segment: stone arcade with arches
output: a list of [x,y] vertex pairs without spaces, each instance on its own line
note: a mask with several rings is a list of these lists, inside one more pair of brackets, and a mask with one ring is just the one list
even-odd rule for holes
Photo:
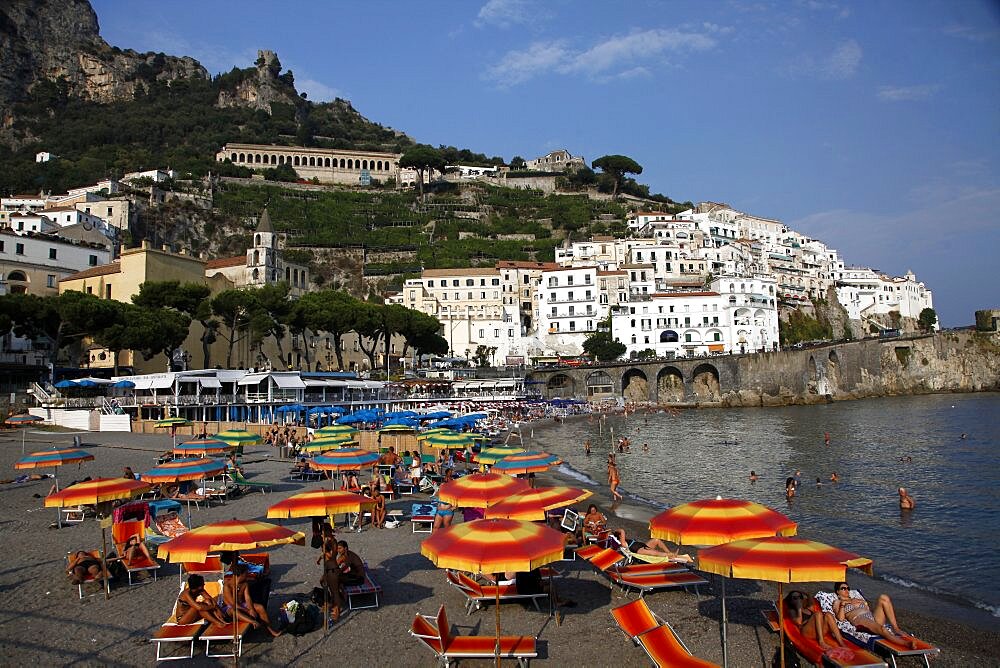
[[402,154],[367,151],[345,150],[295,146],[286,146],[228,143],[215,155],[218,162],[229,161],[236,165],[262,170],[289,164],[303,180],[316,178],[321,183],[349,185],[359,185],[362,172],[367,172],[371,178],[384,182],[390,178],[399,182],[399,160]]
[[[751,406],[816,403],[871,395],[877,384],[872,379],[893,378],[909,372],[915,343],[932,335],[922,335],[899,339],[873,339],[824,345],[800,350],[638,362],[620,362],[602,365],[537,369],[528,375],[544,398],[574,398],[595,401],[620,398],[633,403]],[[922,361],[920,369],[931,368],[931,363]]]

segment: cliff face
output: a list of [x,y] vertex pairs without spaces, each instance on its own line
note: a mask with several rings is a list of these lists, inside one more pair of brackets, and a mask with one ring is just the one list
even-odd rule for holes
[[12,104],[26,97],[33,86],[44,80],[55,81],[63,77],[69,95],[101,102],[111,102],[131,99],[153,81],[171,81],[176,79],[208,76],[207,71],[195,60],[189,57],[177,57],[112,48],[100,37],[97,16],[87,0],[13,0],[0,5],[0,64],[0,106],[8,115]]
[[217,105],[222,108],[229,107],[246,107],[271,113],[273,103],[282,103],[296,105],[302,101],[297,95],[292,81],[279,75],[281,66],[276,54],[268,50],[259,50],[255,75],[239,81],[233,90],[224,90],[220,92]]

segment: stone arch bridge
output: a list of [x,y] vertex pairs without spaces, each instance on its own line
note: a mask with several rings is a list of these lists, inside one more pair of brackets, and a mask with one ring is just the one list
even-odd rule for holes
[[529,374],[527,380],[534,383],[544,398],[570,398],[597,400],[622,397],[626,402],[647,402],[655,404],[740,405],[778,405],[794,403],[818,403],[865,393],[873,377],[878,377],[907,357],[907,353],[923,336],[888,340],[871,339],[822,345],[798,350],[666,360],[616,362],[609,364],[538,369]]

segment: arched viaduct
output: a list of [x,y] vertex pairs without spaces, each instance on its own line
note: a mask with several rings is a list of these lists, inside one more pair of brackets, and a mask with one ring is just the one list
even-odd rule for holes
[[926,337],[884,340],[872,339],[823,345],[800,350],[668,360],[633,361],[587,366],[538,369],[528,374],[528,381],[533,381],[544,398],[572,398],[594,400],[623,397],[626,402],[647,402],[656,404],[773,405],[796,403],[815,403],[872,394],[873,382],[887,372],[899,371],[896,366],[905,366],[913,346]]

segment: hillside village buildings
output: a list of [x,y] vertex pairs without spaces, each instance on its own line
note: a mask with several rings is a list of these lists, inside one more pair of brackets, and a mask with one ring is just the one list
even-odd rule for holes
[[909,272],[904,277],[889,277],[871,269],[846,269],[836,251],[771,219],[748,215],[720,204],[708,203],[678,214],[645,211],[633,214],[626,222],[633,235],[628,238],[597,237],[556,247],[554,263],[498,262],[496,267],[423,271],[421,277],[407,280],[402,291],[389,300],[439,317],[453,356],[472,357],[480,346],[496,348],[495,360],[581,355],[584,341],[595,332],[607,330],[626,347],[626,355],[689,356],[776,350],[779,344],[779,307],[810,307],[813,300],[827,298],[832,288],[850,316],[870,327],[884,328],[891,311],[915,320],[923,308],[933,308],[931,292]]
[[[887,276],[875,269],[846,267],[835,249],[790,229],[777,220],[750,215],[723,204],[707,202],[677,214],[639,210],[625,221],[631,235],[621,240],[608,236],[565,242],[555,249],[553,262],[498,261],[494,266],[425,270],[385,299],[436,317],[452,357],[486,359],[495,366],[523,364],[533,359],[581,355],[588,336],[606,331],[626,346],[626,357],[649,355],[668,357],[752,352],[777,349],[779,308],[805,307],[835,294],[849,316],[869,331],[890,327],[896,317],[916,319],[924,308],[933,308],[932,293],[910,271],[901,277]],[[214,294],[226,289],[286,283],[293,299],[311,290],[309,267],[285,259],[268,212],[264,209],[246,254],[209,260],[144,245],[116,254],[120,231],[128,229],[133,206],[119,182],[109,180],[60,195],[21,195],[0,199],[0,292],[47,294],[76,290],[128,302],[145,280],[175,280],[207,284]],[[397,154],[227,143],[216,158],[255,167],[289,164],[304,178],[356,185],[363,172],[374,178],[402,178]],[[277,367],[315,371],[333,370],[336,362],[331,341],[320,334],[286,338],[279,347],[270,337],[256,349],[244,340],[234,346],[233,365],[250,368],[280,362]],[[199,368],[203,363],[200,323],[194,323],[175,366]],[[347,367],[354,371],[370,366],[353,333],[341,342]],[[120,361],[136,373],[163,370],[163,359],[147,361],[128,353]],[[154,184],[176,176],[167,169],[129,174],[122,182]],[[546,156],[545,171],[583,159],[558,151]],[[109,351],[93,348],[86,357],[92,367],[111,366]],[[210,350],[210,366],[225,362],[226,342],[217,341]],[[390,357],[399,355],[402,340],[391,341]]]

